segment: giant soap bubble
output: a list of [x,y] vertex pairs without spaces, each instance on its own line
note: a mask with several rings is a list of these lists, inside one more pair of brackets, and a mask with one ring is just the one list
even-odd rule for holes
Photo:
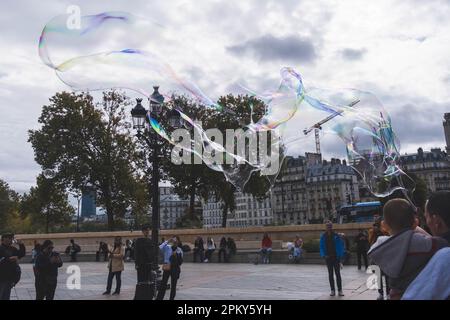
[[[224,164],[212,161],[203,153],[191,147],[197,142],[191,141],[181,148],[198,156],[212,169],[223,173],[229,182],[242,190],[252,174],[258,172],[265,176],[271,184],[275,181],[284,157],[292,153],[299,153],[311,139],[310,132],[314,131],[314,125],[325,119],[329,120],[323,126],[323,132],[340,138],[342,147],[347,150],[348,160],[370,191],[377,196],[385,196],[402,187],[401,177],[405,175],[399,165],[399,143],[392,127],[390,118],[376,97],[369,93],[353,89],[327,90],[306,87],[299,72],[292,67],[282,67],[279,84],[259,94],[244,86],[238,86],[240,91],[230,93],[243,93],[262,100],[267,107],[263,116],[258,120],[242,125],[243,129],[237,135],[238,139],[250,134],[265,134],[271,137],[255,149],[239,153],[228,149],[210,138],[204,128],[183,112],[174,107],[201,140],[202,148],[208,150],[207,155],[222,153],[233,162]],[[44,28],[39,43],[39,53],[43,62],[55,71],[59,78],[74,90],[90,91],[116,88],[129,89],[150,98],[149,86],[156,83],[165,88],[164,95],[169,101],[174,93],[190,97],[206,108],[227,113],[231,112],[228,107],[220,104],[196,84],[196,79],[188,71],[194,67],[201,68],[204,60],[192,41],[179,36],[177,32],[158,23],[123,12],[107,12],[82,17],[80,28],[67,28],[68,14],[53,18]],[[180,148],[172,133],[157,120],[149,117],[149,124],[161,137]],[[262,157],[258,149],[269,149]],[[220,79],[225,83],[230,79]]]

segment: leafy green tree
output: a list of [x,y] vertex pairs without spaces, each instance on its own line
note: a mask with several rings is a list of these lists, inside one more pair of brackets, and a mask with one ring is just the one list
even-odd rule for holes
[[113,231],[115,218],[121,218],[132,202],[135,179],[135,161],[137,156],[135,143],[129,132],[130,124],[126,121],[125,108],[129,103],[129,99],[122,93],[115,91],[103,92],[103,97],[100,103],[95,104],[92,96],[84,93],[79,94],[66,92],[58,93],[50,99],[50,104],[43,107],[39,122],[43,126],[38,130],[29,130],[29,141],[32,145],[37,163],[44,169],[53,169],[56,174],[54,180],[72,190],[79,190],[89,184],[93,185],[97,193],[97,203],[104,208],[108,217],[108,228]]
[[[228,181],[222,172],[213,171],[204,164],[176,165],[166,161],[165,166],[165,170],[168,174],[170,181],[174,186],[177,193],[182,196],[190,198],[190,210],[191,216],[194,211],[194,207],[195,195],[207,200],[210,195],[214,195],[216,199],[223,202],[222,226],[226,227],[227,216],[228,212],[235,210],[235,194],[236,188]],[[212,109],[197,105],[196,103],[184,97],[176,97],[172,99],[171,103],[186,114],[192,119],[201,121],[202,128],[206,130],[212,128],[218,128],[225,138],[227,129],[239,129],[252,122],[257,122],[265,112],[266,108],[263,102],[254,97],[227,95],[219,99],[219,104],[227,107],[227,112]],[[267,179],[258,173],[252,174],[243,191],[251,194],[260,199],[267,197],[267,193],[270,186]],[[242,165],[244,171],[253,169],[248,165]],[[230,165],[223,165],[229,168]],[[187,128],[191,128],[188,123]],[[184,224],[181,220],[179,224]]]
[[27,218],[31,220],[34,232],[43,232],[48,233],[51,231],[57,231],[63,229],[69,225],[76,210],[68,203],[68,198],[63,185],[55,183],[50,179],[45,178],[42,174],[37,177],[37,186],[31,188],[29,192],[24,195],[21,202],[20,207],[21,216],[26,219]]
[[10,224],[11,220],[16,215],[19,204],[19,195],[13,190],[9,186],[5,181],[0,179],[0,232],[15,232],[17,231],[8,229],[12,227]]

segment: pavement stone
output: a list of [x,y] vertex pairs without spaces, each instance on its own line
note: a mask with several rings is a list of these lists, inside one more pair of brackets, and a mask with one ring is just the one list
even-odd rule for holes
[[[330,300],[334,299],[347,300],[375,300],[377,296],[377,291],[367,289],[366,282],[368,275],[363,271],[358,271],[355,266],[345,266],[341,272],[345,297],[330,297],[327,270],[325,265],[289,265],[275,264],[271,265],[200,263],[184,263],[177,288],[176,300]],[[69,274],[65,273],[70,263],[65,263],[59,272],[58,283],[55,299],[62,300],[133,300],[136,281],[136,273],[133,263],[125,263],[125,270],[122,274],[122,287],[120,296],[103,296],[106,287],[107,273],[106,262],[80,262],[72,264],[79,265],[81,272],[81,290],[71,290],[67,288],[66,283]],[[35,298],[34,277],[31,264],[21,264],[22,270],[22,279],[12,291],[11,299],[18,300],[30,300]],[[169,289],[166,293],[166,300],[169,294]]]

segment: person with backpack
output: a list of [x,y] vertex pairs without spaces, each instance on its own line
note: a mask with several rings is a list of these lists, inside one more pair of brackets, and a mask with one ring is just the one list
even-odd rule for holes
[[[0,253],[0,300],[10,300],[11,289],[19,282],[21,275],[21,271],[20,267],[18,263],[21,258],[25,256],[25,245],[19,240],[15,242],[13,234],[2,234],[1,238]],[[19,246],[19,249],[12,245],[16,242]]]
[[163,262],[163,275],[156,300],[163,300],[166,290],[169,277],[171,278],[170,295],[170,300],[174,300],[176,293],[176,287],[181,271],[180,267],[183,262],[183,252],[178,245],[176,237],[174,237],[171,239],[166,241],[160,245],[160,250],[162,251],[164,259]]
[[35,266],[36,278],[36,300],[53,300],[57,286],[58,268],[62,267],[63,263],[59,253],[53,251],[54,248],[52,240],[45,240],[43,244],[40,252],[37,257]]

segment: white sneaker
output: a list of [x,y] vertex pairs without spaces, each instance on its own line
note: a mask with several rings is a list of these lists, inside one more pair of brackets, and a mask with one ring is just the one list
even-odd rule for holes
[[208,261],[208,259],[205,259],[204,262],[207,263]]
[[335,296],[336,294],[334,290],[332,290],[330,294],[330,296]]
[[339,291],[338,294],[340,296],[344,296],[344,293],[341,291]]

